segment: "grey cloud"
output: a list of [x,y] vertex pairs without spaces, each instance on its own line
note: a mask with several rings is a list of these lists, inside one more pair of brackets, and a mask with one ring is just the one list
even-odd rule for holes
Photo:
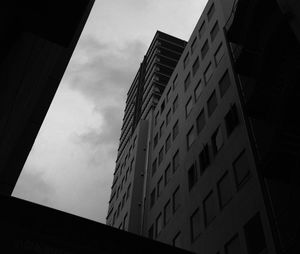
[[29,200],[33,202],[48,206],[52,206],[52,200],[54,193],[55,195],[55,190],[53,186],[45,180],[43,178],[43,174],[40,172],[35,172],[35,170],[31,170],[26,164],[23,170],[21,177],[20,177],[16,186],[13,192],[13,196],[19,197],[26,200]]
[[[145,45],[139,41],[135,41],[127,42],[122,48],[118,49],[112,45],[103,43],[91,37],[90,37],[79,43],[77,53],[79,57],[70,63],[69,71],[66,74],[66,78],[72,89],[76,89],[96,103],[96,105],[102,104],[101,101],[102,99],[105,103],[107,98],[111,99],[115,98],[115,101],[125,100],[125,96],[137,70],[145,52]],[[88,61],[80,62],[80,54],[87,58]]]

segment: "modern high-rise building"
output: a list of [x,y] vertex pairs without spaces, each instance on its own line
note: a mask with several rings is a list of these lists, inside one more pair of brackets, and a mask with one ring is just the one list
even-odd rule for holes
[[[147,94],[147,86],[137,85],[136,92],[132,92],[138,82],[134,81],[129,91],[109,206],[107,224],[116,227],[166,243],[201,254],[251,254],[284,253],[278,243],[278,234],[290,234],[294,237],[299,227],[291,227],[285,223],[290,221],[286,217],[274,222],[273,209],[278,215],[282,210],[286,216],[287,206],[295,203],[295,199],[284,205],[285,210],[278,207],[278,202],[284,202],[283,192],[280,199],[275,199],[276,190],[288,192],[292,190],[299,191],[293,184],[287,185],[279,181],[269,181],[267,189],[265,175],[272,175],[272,170],[277,164],[284,166],[284,160],[276,160],[282,152],[293,160],[285,166],[292,166],[294,173],[299,166],[299,150],[292,148],[296,155],[277,149],[269,153],[270,147],[278,145],[286,150],[284,134],[295,134],[298,125],[284,125],[293,128],[294,132],[275,135],[276,131],[268,129],[275,126],[256,121],[255,126],[248,112],[255,114],[260,110],[255,106],[255,97],[260,107],[269,106],[259,111],[267,114],[274,123],[279,121],[272,113],[271,106],[276,106],[274,99],[282,97],[272,97],[267,104],[262,103],[267,90],[261,88],[264,82],[268,82],[268,78],[260,68],[275,61],[276,44],[266,44],[265,36],[272,41],[280,34],[277,29],[263,33],[271,21],[282,21],[276,0],[270,0],[265,3],[259,1],[209,0],[167,83],[159,91],[157,99],[144,115],[142,109],[148,98],[139,94]],[[269,50],[264,59],[274,59],[269,62],[260,62],[261,58],[254,59],[252,48],[259,45],[267,45]],[[286,79],[290,70],[299,77],[293,66],[296,62],[291,61],[288,70],[281,65],[283,75],[279,75],[277,80]],[[259,160],[260,150],[269,156],[263,162],[268,164],[263,177],[261,164]],[[285,34],[293,49],[300,49],[290,30]],[[297,105],[287,101],[295,97],[285,97],[285,107]],[[289,51],[274,63],[278,63],[291,56]],[[146,69],[142,64],[136,78]],[[272,177],[280,176],[278,166]],[[248,94],[252,95],[250,102],[244,103]],[[126,126],[130,123],[131,132],[126,131]],[[269,13],[272,18],[268,20],[264,13]],[[277,143],[269,140],[281,137]],[[298,253],[295,247],[288,253]],[[255,74],[256,82],[252,83],[254,79],[250,74]],[[244,44],[252,45],[244,50]],[[285,119],[291,120],[287,113]],[[258,29],[260,23],[265,26]],[[287,227],[295,231],[290,233]],[[268,76],[272,72],[268,68]],[[127,120],[130,114],[132,120]],[[294,26],[297,19],[293,19]]]

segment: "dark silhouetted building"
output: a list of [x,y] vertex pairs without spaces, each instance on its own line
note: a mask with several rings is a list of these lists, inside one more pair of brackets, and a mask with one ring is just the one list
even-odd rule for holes
[[[280,3],[285,6],[285,14],[276,1],[228,0],[209,0],[175,67],[148,114],[138,113],[143,104],[147,104],[147,96],[131,95],[136,81],[129,89],[107,219],[107,224],[172,245],[201,254],[241,254],[298,253],[299,214],[297,198],[299,191],[298,181],[299,161],[299,128],[297,116],[299,111],[299,53],[297,4],[292,1],[288,4]],[[139,117],[132,117],[132,130],[125,139],[124,129],[127,125],[130,108]],[[140,84],[138,94],[146,93],[147,88]],[[141,73],[142,64],[137,76]]]

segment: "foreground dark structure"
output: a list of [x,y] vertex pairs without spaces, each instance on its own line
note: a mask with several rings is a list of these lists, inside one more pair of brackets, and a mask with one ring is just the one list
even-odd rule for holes
[[62,77],[93,5],[94,0],[80,0],[75,2],[50,0],[44,1],[31,0],[27,1],[5,1],[1,4],[0,15],[1,22],[0,59],[0,81],[1,85],[0,102],[0,193],[7,195],[11,194],[48,109]]
[[4,253],[35,253],[39,254],[50,253],[59,253],[63,254],[68,253],[122,253],[169,253],[180,254],[191,253],[185,251],[126,232],[118,230],[108,226],[72,215],[15,198],[0,196],[1,207],[0,212],[0,221],[1,227],[5,229],[5,233],[1,237],[1,250]]
[[299,179],[300,175],[300,123],[299,119],[300,99],[300,21],[300,5],[298,1],[285,1],[277,0],[255,1],[239,0],[234,7],[233,14],[229,20],[226,27],[228,39],[232,50],[232,57],[244,104],[244,113],[248,121],[248,127],[251,134],[252,146],[256,156],[256,162],[260,176],[260,180],[264,190],[264,198],[268,208],[269,221],[272,228],[272,234],[275,240],[277,253],[300,253],[299,243],[300,237],[299,199],[300,191]]

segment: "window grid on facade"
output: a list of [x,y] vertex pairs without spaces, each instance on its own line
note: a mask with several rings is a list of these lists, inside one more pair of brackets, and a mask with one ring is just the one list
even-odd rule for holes
[[215,41],[214,40],[216,37],[219,31],[219,25],[217,20],[213,27],[211,31],[210,30],[211,41]]
[[216,93],[215,90],[214,90],[209,98],[207,102],[207,106],[208,116],[210,117],[213,113],[217,107],[218,102],[217,99]]
[[184,87],[185,91],[187,90],[190,85],[191,81],[191,77],[190,72],[189,72],[185,79],[184,83]]

